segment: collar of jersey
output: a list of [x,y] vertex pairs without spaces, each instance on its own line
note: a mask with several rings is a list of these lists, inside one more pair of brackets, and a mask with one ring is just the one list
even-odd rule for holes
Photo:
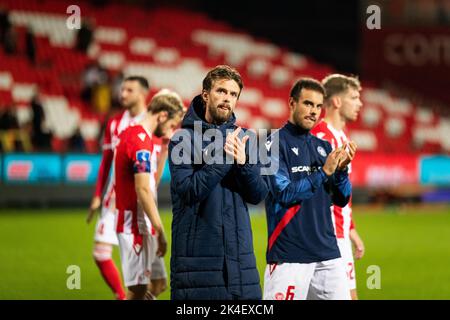
[[309,130],[306,130],[296,125],[295,125],[289,121],[288,121],[285,126],[286,129],[292,134],[302,139],[308,139],[312,136],[311,135]]

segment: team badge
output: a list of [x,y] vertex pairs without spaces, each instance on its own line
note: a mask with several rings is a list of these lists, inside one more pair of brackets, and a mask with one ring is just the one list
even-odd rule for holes
[[317,149],[318,152],[321,156],[326,157],[327,155],[325,150],[322,146],[318,146]]
[[275,294],[275,300],[284,300],[285,298],[283,293],[279,292]]
[[139,162],[146,162],[150,161],[150,151],[146,150],[140,150],[136,152],[136,160]]

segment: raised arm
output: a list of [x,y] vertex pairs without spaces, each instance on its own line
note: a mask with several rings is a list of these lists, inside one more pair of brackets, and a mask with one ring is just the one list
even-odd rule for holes
[[[202,201],[208,196],[213,189],[225,176],[231,168],[231,164],[205,164],[195,168],[193,161],[193,148],[190,138],[184,136],[181,141],[176,141],[172,140],[169,145],[169,163],[171,178],[172,189],[189,205]],[[178,157],[179,162],[173,159]]]
[[[261,167],[259,163],[256,135],[252,131],[247,131],[247,134],[241,138],[236,134],[231,134],[227,139],[227,143],[224,150],[236,159],[236,168],[237,176],[236,181],[242,198],[247,202],[255,205],[264,200],[268,192],[268,188],[267,183],[261,174]],[[257,163],[250,163],[250,161],[255,162]],[[247,144],[247,140],[250,142]],[[240,129],[238,128],[235,132]]]
[[289,179],[289,172],[287,166],[284,154],[281,149],[279,153],[279,158],[272,156],[273,161],[278,161],[279,168],[276,174],[269,176],[270,186],[274,195],[283,206],[288,207],[307,199],[311,198],[316,190],[321,187],[323,183],[327,183],[330,177],[335,171],[339,161],[340,150],[333,150],[328,156],[322,168],[299,180],[294,182]]

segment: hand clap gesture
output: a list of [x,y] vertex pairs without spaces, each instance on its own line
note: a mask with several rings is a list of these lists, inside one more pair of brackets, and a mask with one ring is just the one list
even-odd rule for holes
[[345,149],[344,149],[345,153],[345,157],[339,162],[338,167],[339,170],[345,170],[346,166],[354,159],[356,153],[357,147],[356,143],[353,141],[352,141],[347,144],[348,148],[348,152],[345,151]]
[[335,149],[329,154],[323,167],[323,170],[327,176],[331,176],[336,170],[336,169],[341,170],[345,170],[346,166],[354,159],[356,152],[357,147],[355,142],[352,141],[347,144],[349,152],[346,151],[346,145]]
[[239,131],[240,133],[241,129],[239,126],[237,129],[227,136],[226,141],[224,148],[225,152],[233,157],[239,165],[244,165],[246,161],[246,157],[245,148],[246,143],[249,138],[249,136],[244,136],[242,140],[238,137]]

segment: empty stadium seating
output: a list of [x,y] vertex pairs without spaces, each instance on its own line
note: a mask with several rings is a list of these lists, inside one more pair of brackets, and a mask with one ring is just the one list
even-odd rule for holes
[[[30,25],[36,34],[38,65],[30,65],[24,55],[6,56],[0,49],[0,107],[16,102],[18,106],[20,122],[27,122],[32,116],[27,106],[37,86],[42,93],[47,125],[54,135],[53,148],[57,151],[65,151],[65,141],[78,130],[85,141],[88,151],[96,152],[103,118],[80,100],[80,74],[89,62],[96,60],[107,69],[113,71],[123,70],[127,74],[141,74],[148,78],[152,87],[152,93],[161,88],[167,87],[176,90],[187,103],[200,91],[202,80],[208,69],[218,64],[230,64],[238,68],[244,79],[245,87],[236,111],[240,124],[252,128],[276,128],[284,123],[288,115],[287,99],[291,84],[300,76],[310,76],[320,79],[334,71],[332,67],[316,63],[313,59],[254,37],[199,13],[164,8],[149,10],[114,4],[99,8],[80,1],[82,17],[95,17],[94,42],[86,55],[73,50],[76,31],[66,27],[68,1],[6,0],[13,25],[18,28],[19,40],[23,38],[24,29]],[[448,136],[450,128],[449,119],[442,119],[432,111],[413,104],[405,98],[396,97],[386,90],[368,86],[364,85],[363,97],[364,106],[358,121],[350,126],[351,137],[356,140],[362,151],[409,152],[450,152],[450,144],[441,138]]]

